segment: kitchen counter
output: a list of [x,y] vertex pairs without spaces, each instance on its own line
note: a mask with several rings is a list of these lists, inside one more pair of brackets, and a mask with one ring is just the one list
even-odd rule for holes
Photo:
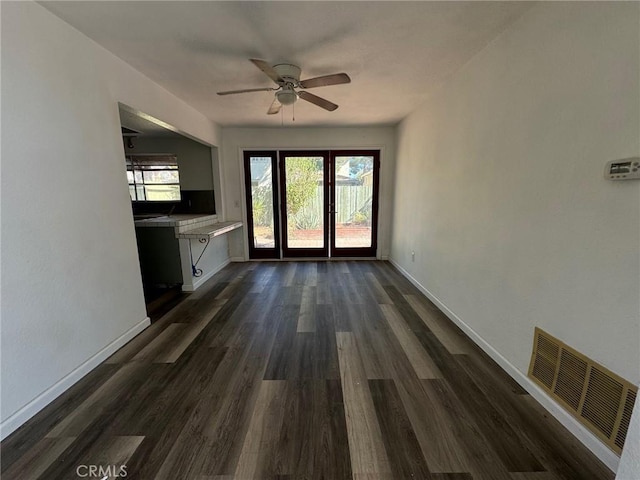
[[151,272],[147,276],[153,279],[153,283],[181,283],[183,291],[192,292],[229,262],[227,234],[243,227],[241,221],[231,221],[219,222],[216,214],[176,214],[168,216],[158,216],[151,218],[138,217],[134,222],[139,245],[140,256],[146,271]]

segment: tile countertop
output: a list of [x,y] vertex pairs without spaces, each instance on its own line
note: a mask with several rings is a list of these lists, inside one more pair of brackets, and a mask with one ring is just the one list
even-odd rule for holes
[[244,225],[239,221],[228,221],[224,222],[221,222],[206,226],[193,228],[176,234],[177,238],[198,238],[196,239],[218,236],[231,231],[242,227]]
[[202,224],[200,223],[209,222],[213,223],[217,221],[217,215],[205,214],[176,214],[169,216],[160,216],[152,218],[137,220],[134,222],[136,227],[185,227],[189,225]]

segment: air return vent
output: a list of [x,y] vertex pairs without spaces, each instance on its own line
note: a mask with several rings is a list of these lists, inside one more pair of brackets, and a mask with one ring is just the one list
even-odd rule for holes
[[638,390],[634,385],[611,372],[602,366],[540,329],[536,327],[532,356],[528,375],[540,386],[615,452],[620,454],[622,450],[630,422],[633,407]]

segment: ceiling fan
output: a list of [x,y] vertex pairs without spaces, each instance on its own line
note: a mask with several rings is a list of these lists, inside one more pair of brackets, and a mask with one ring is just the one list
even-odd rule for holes
[[340,73],[322,76],[304,80],[300,80],[301,68],[295,65],[289,64],[279,64],[272,66],[263,60],[255,59],[249,60],[278,85],[277,87],[256,88],[217,92],[218,95],[227,95],[252,92],[267,91],[275,91],[275,97],[267,112],[270,115],[277,114],[280,110],[282,105],[291,105],[300,98],[329,111],[337,110],[338,105],[306,91],[306,89],[334,85],[350,83],[352,79],[345,73]]

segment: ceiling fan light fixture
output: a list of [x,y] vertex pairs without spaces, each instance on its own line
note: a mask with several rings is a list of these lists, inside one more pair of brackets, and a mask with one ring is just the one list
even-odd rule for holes
[[279,103],[283,105],[290,105],[296,102],[297,98],[298,98],[296,92],[292,89],[284,89],[276,93],[276,97]]

